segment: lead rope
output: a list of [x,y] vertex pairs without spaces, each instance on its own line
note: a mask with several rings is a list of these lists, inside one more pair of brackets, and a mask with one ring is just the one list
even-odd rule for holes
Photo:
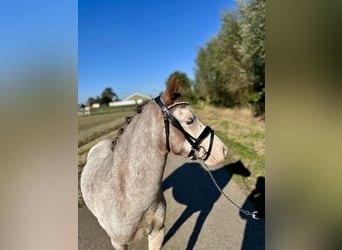
[[254,219],[258,220],[259,218],[257,216],[258,211],[255,211],[251,212],[247,210],[243,209],[239,206],[224,193],[224,192],[219,186],[213,176],[209,168],[206,164],[204,164],[207,171],[212,181],[215,185],[218,191],[232,204],[236,207],[243,213],[248,216],[250,216]]

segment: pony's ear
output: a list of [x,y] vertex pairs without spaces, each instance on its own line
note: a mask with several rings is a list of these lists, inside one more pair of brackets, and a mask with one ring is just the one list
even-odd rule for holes
[[166,106],[169,105],[176,99],[180,96],[179,89],[179,83],[175,76],[172,76],[167,86],[166,90],[161,97],[163,101]]

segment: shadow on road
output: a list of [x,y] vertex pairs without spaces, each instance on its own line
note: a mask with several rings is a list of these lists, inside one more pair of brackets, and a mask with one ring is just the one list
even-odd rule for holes
[[247,220],[245,230],[242,246],[241,250],[246,250],[250,249],[257,250],[265,249],[265,220],[264,222],[265,216],[265,177],[258,177],[256,185],[254,190],[250,194],[244,203],[242,208],[249,211],[258,211],[257,216],[260,219],[256,220],[246,215],[240,211],[241,218]]
[[[172,188],[173,196],[176,201],[187,206],[183,212],[167,233],[164,239],[164,245],[173,236],[186,220],[192,216],[195,212],[200,211],[200,213],[198,217],[186,249],[192,249],[196,243],[202,227],[213,206],[221,195],[212,182],[206,170],[205,171],[199,163],[186,163],[177,169],[164,180],[162,184],[162,190],[165,191],[170,188]],[[239,161],[211,171],[212,175],[222,190],[230,180],[233,174],[237,174],[248,177],[250,174],[249,170],[245,167],[241,161]]]

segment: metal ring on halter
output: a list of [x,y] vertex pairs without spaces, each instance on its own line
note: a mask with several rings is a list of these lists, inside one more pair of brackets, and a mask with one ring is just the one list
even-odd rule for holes
[[257,217],[257,215],[258,211],[255,211],[251,213],[251,217],[254,219],[258,220],[261,219]]

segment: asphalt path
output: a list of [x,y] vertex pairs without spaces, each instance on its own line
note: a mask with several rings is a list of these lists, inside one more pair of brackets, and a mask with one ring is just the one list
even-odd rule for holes
[[[254,250],[265,249],[265,223],[263,219],[255,220],[243,214],[218,191],[207,173],[198,162],[190,162],[183,158],[170,154],[168,158],[162,186],[167,204],[166,223],[165,221],[166,232],[163,249],[167,250],[190,249],[206,250],[210,249],[217,250],[226,250],[249,249]],[[110,239],[105,232],[99,225],[96,219],[85,206],[78,209],[79,250],[113,250]],[[241,190],[237,184],[231,180],[232,174],[248,175],[248,170],[240,163],[212,168],[211,172],[219,185],[228,196],[237,204],[250,211],[255,210],[255,205],[246,197],[251,196],[257,196],[255,192],[250,195],[245,191]],[[141,241],[128,246],[130,250],[148,250],[147,239]]]

